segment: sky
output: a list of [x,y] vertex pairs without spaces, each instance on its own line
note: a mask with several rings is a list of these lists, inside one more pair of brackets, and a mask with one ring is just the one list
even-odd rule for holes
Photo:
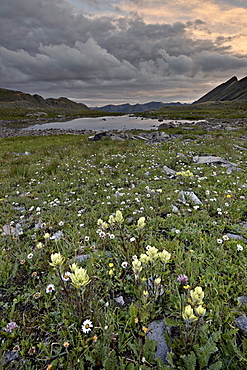
[[91,107],[109,104],[142,103],[153,101],[190,103],[198,99],[213,88],[234,76],[240,79],[247,75],[247,0],[86,0],[0,0],[0,87],[55,98],[63,96]]

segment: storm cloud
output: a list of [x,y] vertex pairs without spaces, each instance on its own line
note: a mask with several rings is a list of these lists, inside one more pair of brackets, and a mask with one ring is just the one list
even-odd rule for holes
[[[108,12],[93,14],[76,5],[76,1],[54,0],[3,0],[0,4],[0,67],[1,87],[21,90],[27,92],[56,97],[63,95],[75,100],[84,100],[86,104],[95,105],[108,101],[131,102],[143,102],[152,100],[167,101],[175,100],[186,101],[193,101],[208,90],[209,83],[222,82],[235,74],[240,77],[246,75],[247,57],[245,53],[233,52],[231,43],[235,43],[236,35],[217,34],[214,38],[210,37],[210,25],[202,19],[193,19],[171,23],[165,22],[149,22],[137,12]],[[123,1],[106,2],[112,7],[123,6]],[[125,2],[139,6],[147,2],[138,0]],[[197,33],[204,32],[204,38]],[[85,1],[78,1],[82,6]],[[101,8],[105,2],[101,2]]]

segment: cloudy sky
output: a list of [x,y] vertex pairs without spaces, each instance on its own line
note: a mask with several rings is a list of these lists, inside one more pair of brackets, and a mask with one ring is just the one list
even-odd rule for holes
[[247,0],[77,0],[0,0],[0,87],[56,98],[64,96],[76,101],[80,101],[90,106],[109,104],[119,104],[128,102],[132,104],[153,101],[172,102],[170,101],[191,102],[198,99],[214,87],[235,75],[240,79],[247,76]]

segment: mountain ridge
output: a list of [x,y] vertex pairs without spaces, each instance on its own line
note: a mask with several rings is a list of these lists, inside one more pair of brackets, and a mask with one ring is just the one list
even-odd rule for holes
[[32,95],[28,93],[26,93],[19,91],[0,88],[0,104],[17,104],[21,107],[29,108],[59,108],[77,110],[91,110],[85,104],[72,101],[65,97],[61,97],[57,99],[53,98],[47,98],[45,99],[41,96],[37,94]]
[[230,78],[230,79],[223,83],[217,86],[210,91],[194,102],[191,104],[198,104],[207,102],[220,101],[234,101],[247,100],[247,76],[239,80],[236,76],[234,76]]
[[169,103],[157,102],[153,101],[148,103],[138,104],[138,103],[133,105],[129,104],[129,103],[117,105],[111,104],[99,107],[94,107],[91,109],[105,111],[115,113],[130,113],[128,114],[135,113],[141,113],[150,110],[158,109],[164,107],[162,106],[171,105],[183,105],[179,102],[173,103]]

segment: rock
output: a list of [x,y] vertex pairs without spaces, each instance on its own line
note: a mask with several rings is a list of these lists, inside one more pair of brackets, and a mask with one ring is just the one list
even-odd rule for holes
[[63,237],[63,232],[62,231],[58,231],[54,233],[50,238],[52,240],[58,241],[59,240]]
[[74,262],[83,262],[89,259],[90,257],[90,255],[86,254],[85,255],[81,255],[75,256],[74,260],[76,261]]
[[2,359],[1,364],[5,366],[6,365],[13,361],[14,361],[18,360],[19,356],[19,352],[17,351],[8,351],[4,356]]
[[123,296],[118,296],[120,297],[115,297],[114,300],[117,304],[121,307],[125,306],[125,302]]
[[150,340],[154,340],[157,342],[157,346],[155,354],[155,358],[159,357],[164,363],[167,363],[167,357],[169,350],[169,348],[164,336],[164,333],[167,329],[164,321],[162,320],[158,320],[150,323],[147,328],[147,336]]
[[237,240],[242,240],[247,241],[247,239],[242,236],[237,234],[227,233],[226,235],[230,238]]
[[158,129],[163,129],[172,128],[176,127],[175,124],[171,121],[167,121],[162,123],[158,126]]
[[177,206],[176,206],[172,204],[171,207],[171,211],[174,213],[179,213],[180,212]]
[[25,153],[19,153],[13,152],[14,155],[19,156],[24,155],[28,155],[31,153],[27,151],[23,152]]
[[247,296],[245,295],[238,297],[238,301],[240,305],[247,305]]
[[162,167],[162,168],[164,172],[168,175],[175,175],[176,173],[176,171],[170,168],[165,165]]
[[188,197],[191,202],[196,205],[201,204],[202,204],[202,203],[198,197],[196,196],[194,192],[186,191],[180,191],[179,196],[179,200],[183,202],[184,203],[186,203],[186,197]]
[[235,320],[236,325],[246,334],[247,334],[247,319],[246,315],[243,315],[241,316]]
[[101,140],[101,139],[106,137],[107,136],[107,132],[106,131],[102,131],[100,132],[99,132],[95,134],[92,136],[88,137],[88,141],[96,141]]
[[177,153],[177,157],[182,159],[186,161],[184,162],[189,162],[187,157],[182,153],[178,152],[180,153]]
[[233,145],[236,149],[243,150],[247,150],[247,148],[243,147],[233,144]]
[[204,156],[200,157],[198,156],[194,156],[193,158],[193,162],[196,164],[225,164],[226,166],[235,167],[236,167],[236,164],[233,163],[223,159],[224,158],[219,157],[209,156]]

